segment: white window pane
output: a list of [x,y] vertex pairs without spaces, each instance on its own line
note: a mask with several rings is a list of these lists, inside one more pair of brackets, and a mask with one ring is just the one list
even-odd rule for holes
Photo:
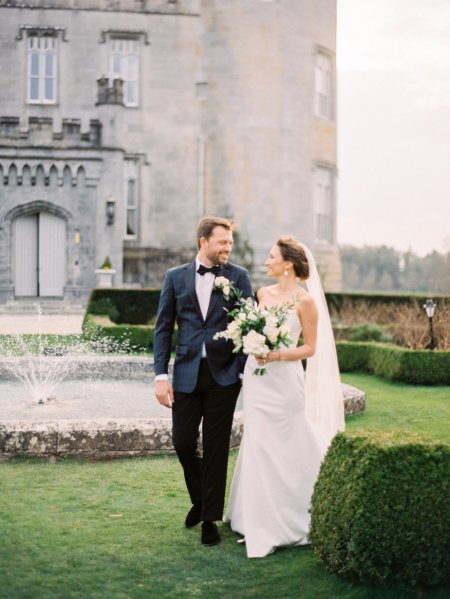
[[136,104],[137,102],[137,84],[134,82],[128,82],[126,85],[126,97],[125,99],[127,104]]
[[121,59],[120,55],[116,54],[113,56],[112,65],[112,71],[114,75],[120,75],[121,73]]
[[32,77],[35,76],[39,76],[39,53],[35,52],[33,52],[30,57],[30,74]]
[[135,181],[131,179],[128,181],[127,198],[127,205],[130,209],[130,207],[135,207]]
[[54,80],[52,79],[47,78],[46,80],[45,78],[45,100],[46,100],[50,101],[54,99]]
[[39,98],[39,79],[37,78],[31,78],[30,81],[30,100],[38,100]]
[[129,80],[137,80],[138,74],[138,61],[136,57],[134,56],[129,56],[128,59],[128,67],[127,71],[128,71],[127,75]]
[[45,75],[46,77],[50,77],[54,76],[54,57],[55,59],[53,52],[47,52],[45,55]]
[[127,212],[127,235],[134,236],[136,235],[137,228],[136,225],[136,210],[134,209],[128,209]]

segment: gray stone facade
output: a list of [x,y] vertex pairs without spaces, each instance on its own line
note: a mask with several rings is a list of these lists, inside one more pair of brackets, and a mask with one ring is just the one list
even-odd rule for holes
[[[96,282],[94,272],[108,255],[115,271],[113,285],[160,286],[166,268],[193,257],[195,249],[195,227],[203,214],[219,214],[236,218],[241,236],[254,250],[255,276],[274,240],[282,233],[293,234],[316,250],[328,290],[340,288],[340,264],[336,241],[335,0],[61,0],[0,0],[0,304],[17,296],[18,259],[15,220],[25,216],[48,211],[65,222],[65,247],[54,250],[64,253],[63,298],[84,300]],[[330,173],[326,239],[317,239],[314,179],[317,168]],[[329,94],[331,107],[325,117],[314,114],[317,55],[324,55],[330,64]]]

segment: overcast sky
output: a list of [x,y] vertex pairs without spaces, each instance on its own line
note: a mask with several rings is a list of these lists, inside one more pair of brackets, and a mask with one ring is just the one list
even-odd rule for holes
[[409,249],[422,255],[433,250],[450,251],[450,0],[337,0],[338,12],[338,158],[339,172],[338,195],[338,242],[359,245],[388,245],[404,251]]

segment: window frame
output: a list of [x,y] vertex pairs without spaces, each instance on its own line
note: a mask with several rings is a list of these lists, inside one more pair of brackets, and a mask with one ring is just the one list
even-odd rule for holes
[[[123,239],[126,241],[137,241],[139,237],[139,225],[140,203],[140,160],[133,157],[125,158],[124,168],[123,191],[123,200],[124,220]],[[132,212],[135,226],[135,234],[128,234],[128,217],[130,212]],[[134,204],[130,206],[130,183],[134,183],[134,195],[133,193]]]
[[319,245],[333,245],[335,241],[334,221],[335,209],[335,168],[328,165],[316,164],[314,171],[313,195],[314,217],[314,235],[315,243]]
[[[109,41],[109,47],[108,66],[109,78],[111,82],[115,79],[121,79],[123,82],[123,103],[126,108],[138,108],[140,104],[141,59],[141,46],[139,38],[134,36],[129,36],[111,35]],[[135,84],[135,90],[136,98],[134,102],[127,99],[130,84]],[[135,77],[130,77],[130,71],[133,70],[130,66],[129,61],[134,58],[136,62],[134,69],[135,73]],[[114,62],[117,57],[119,57],[120,65],[118,70],[115,69]],[[126,67],[124,69],[124,63],[126,63]]]
[[[59,78],[58,74],[59,62],[59,47],[57,34],[50,31],[43,34],[31,31],[27,36],[27,103],[34,105],[56,105],[58,102],[58,88]],[[47,57],[52,55],[52,73],[49,77],[47,74]],[[46,98],[48,80],[52,80],[52,89],[53,93],[51,98]],[[33,74],[33,56],[38,56],[37,70],[37,74]],[[37,80],[37,98],[32,97],[33,80]],[[46,46],[51,39],[51,45]]]
[[332,54],[324,49],[318,48],[315,54],[314,81],[314,113],[316,117],[331,121],[334,117],[334,62]]

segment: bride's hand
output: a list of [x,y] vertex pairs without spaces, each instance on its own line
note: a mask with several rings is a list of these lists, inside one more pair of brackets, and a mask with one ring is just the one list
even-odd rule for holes
[[280,354],[279,350],[275,350],[277,351],[270,351],[265,357],[261,356],[256,356],[255,358],[258,364],[258,365],[262,366],[270,362],[277,361],[281,360],[280,359]]

